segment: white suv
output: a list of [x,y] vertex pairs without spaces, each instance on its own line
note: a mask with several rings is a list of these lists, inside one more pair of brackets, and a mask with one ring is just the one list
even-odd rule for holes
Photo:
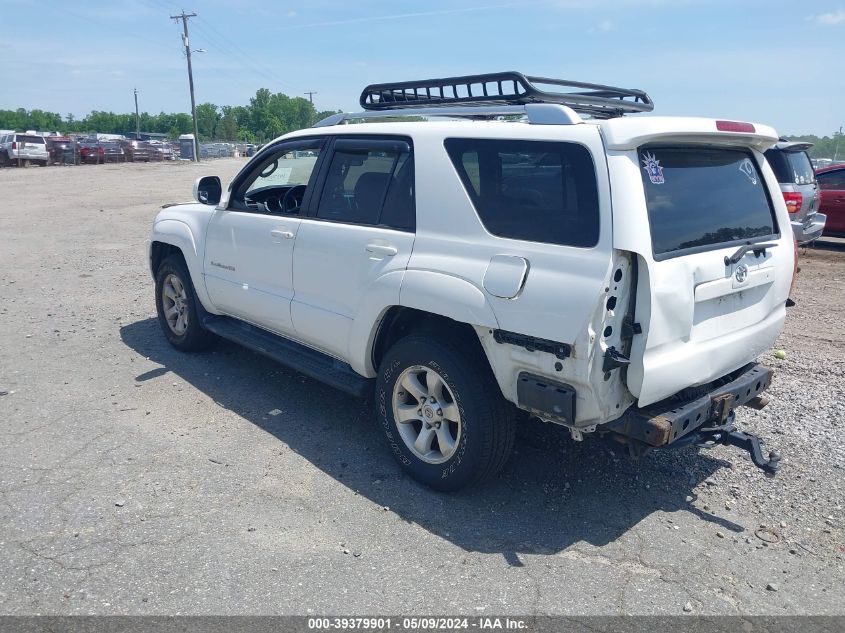
[[0,137],[0,167],[14,165],[28,166],[32,164],[47,166],[49,162],[49,153],[45,137],[40,135],[27,133],[10,133]]
[[440,490],[454,490],[494,474],[508,459],[520,410],[568,428],[577,441],[592,431],[623,443],[636,456],[656,447],[720,443],[741,446],[769,475],[777,471],[779,455],[762,456],[759,440],[734,428],[734,409],[741,405],[763,407],[772,372],[754,361],[780,333],[794,271],[794,244],[784,200],[763,152],[778,141],[774,129],[756,124],[695,118],[621,116],[653,109],[649,97],[641,91],[502,73],[367,87],[361,97],[364,113],[337,115],[266,145],[224,190],[216,176],[195,183],[195,203],[166,206],[155,219],[149,249],[159,319],[166,338],[180,350],[199,350],[216,335],[235,341],[357,396],[374,398],[377,420],[399,464],[418,480]]

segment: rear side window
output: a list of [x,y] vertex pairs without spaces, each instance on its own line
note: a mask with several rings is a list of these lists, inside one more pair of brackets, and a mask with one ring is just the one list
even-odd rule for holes
[[692,250],[706,250],[733,242],[778,234],[768,193],[752,154],[746,150],[691,147],[644,147],[638,153],[645,192],[655,258],[660,259]]
[[845,190],[845,169],[823,173],[817,175],[819,186],[822,190]]
[[335,149],[328,170],[316,214],[318,218],[347,223],[380,226],[408,231],[415,230],[414,181],[413,161],[409,145],[401,141],[354,139],[340,139],[335,142]]
[[787,151],[776,149],[767,150],[765,155],[777,178],[779,183],[785,183],[801,185],[813,184],[815,176],[810,159],[805,151]]
[[580,144],[561,142],[451,138],[445,141],[446,150],[485,228],[492,234],[500,237],[578,247],[593,247],[598,241],[600,223],[597,186],[594,164],[589,151]]

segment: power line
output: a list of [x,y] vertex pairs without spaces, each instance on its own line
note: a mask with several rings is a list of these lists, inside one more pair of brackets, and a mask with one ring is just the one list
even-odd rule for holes
[[[280,81],[275,71],[264,65],[255,58],[249,55],[244,49],[237,45],[231,34],[225,34],[212,25],[208,19],[198,15],[193,25],[208,41],[213,43],[215,47],[235,58],[242,69],[248,70],[257,77],[265,81],[271,82],[271,86],[280,86],[290,91],[294,88],[285,82]],[[173,7],[175,3],[164,0],[141,0],[150,7],[156,6],[163,9]],[[252,86],[243,83],[243,77],[235,77],[221,69],[216,70],[226,75],[252,90]]]
[[204,18],[199,18],[199,24],[207,30],[206,35],[218,41],[222,47],[228,48],[231,53],[241,58],[253,71],[276,84],[290,90],[294,90],[292,86],[280,80],[275,72],[267,70],[261,62],[244,51],[230,36],[223,33],[213,26],[209,21]]
[[194,89],[194,85],[192,71],[191,52],[188,30],[188,19],[192,17],[196,17],[197,13],[186,14],[183,9],[181,14],[176,16],[169,16],[174,20],[182,19],[183,29],[183,41],[187,62],[192,114],[194,133],[194,160],[199,163],[199,140]]
[[[232,56],[239,56],[245,59],[242,54],[239,53],[222,39],[215,36],[209,31],[204,28],[201,23],[197,23],[195,26],[205,37],[224,52]],[[247,67],[251,70],[258,76],[262,77],[265,81],[276,82],[276,78],[247,62],[238,59],[239,66]]]

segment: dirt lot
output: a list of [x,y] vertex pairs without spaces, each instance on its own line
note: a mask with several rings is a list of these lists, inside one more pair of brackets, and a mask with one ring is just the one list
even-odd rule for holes
[[244,161],[230,158],[202,165],[158,164],[0,170],[0,394],[0,519],[0,614],[335,613],[594,614],[828,614],[845,612],[843,518],[845,383],[845,244],[829,242],[803,252],[797,307],[791,310],[780,344],[786,360],[764,359],[777,368],[770,406],[760,412],[742,412],[739,420],[784,453],[782,473],[770,481],[733,448],[666,450],[632,463],[596,441],[572,442],[556,428],[531,423],[521,430],[515,456],[498,481],[456,496],[433,493],[402,476],[381,442],[365,405],[230,344],[201,355],[182,355],[167,347],[154,319],[152,284],[145,264],[144,241],[159,204],[189,199],[192,179],[204,173],[231,177]]

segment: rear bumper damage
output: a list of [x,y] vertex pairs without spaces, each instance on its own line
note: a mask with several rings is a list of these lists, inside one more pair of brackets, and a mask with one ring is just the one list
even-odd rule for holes
[[819,213],[813,213],[807,217],[804,221],[791,223],[792,228],[797,244],[802,245],[811,242],[821,237],[824,231],[826,220],[826,215]]
[[734,425],[735,410],[738,405],[761,409],[768,401],[762,394],[771,383],[773,370],[762,365],[752,363],[707,386],[692,390],[647,407],[630,409],[620,418],[606,425],[604,429],[612,433],[614,438],[629,445],[632,454],[641,454],[651,449],[683,446],[691,444],[707,447],[718,444],[731,445],[747,450],[753,463],[765,471],[767,475],[773,475],[778,471],[780,456],[774,451],[764,458],[759,437],[737,430]]

